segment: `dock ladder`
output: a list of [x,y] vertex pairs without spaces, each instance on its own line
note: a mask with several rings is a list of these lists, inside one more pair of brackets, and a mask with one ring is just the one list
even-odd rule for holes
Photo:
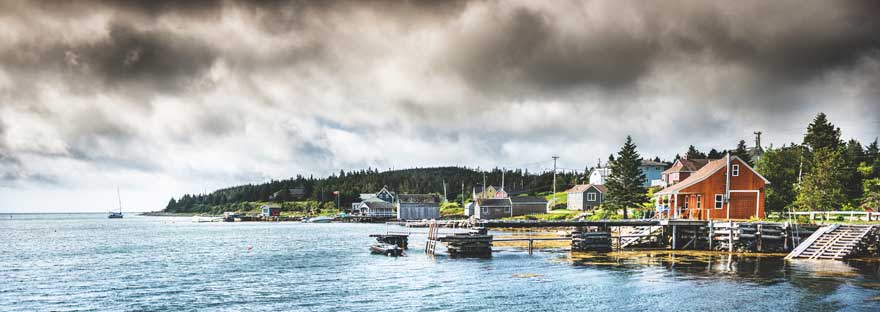
[[435,220],[430,221],[427,236],[427,240],[425,250],[426,253],[430,255],[434,255],[436,246],[438,239],[439,227]]
[[793,250],[785,259],[825,259],[838,260],[849,257],[858,255],[866,250],[871,240],[876,238],[878,226],[872,225],[845,225],[836,224],[821,227]]

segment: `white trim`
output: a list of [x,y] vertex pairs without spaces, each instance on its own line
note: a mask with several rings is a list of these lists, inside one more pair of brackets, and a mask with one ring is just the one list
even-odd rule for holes
[[587,200],[590,201],[597,201],[597,198],[596,194],[598,193],[587,193]]
[[732,164],[731,167],[731,172],[732,176],[736,177],[739,176],[740,171],[739,164]]
[[771,182],[761,175],[753,168],[746,162],[737,156],[736,157],[734,154],[733,159],[737,159],[751,171],[760,178],[765,181],[766,184],[771,184]]
[[696,194],[696,209],[702,209],[702,207],[701,200],[702,202],[701,194]]
[[[716,209],[723,209],[724,199],[724,194],[714,194],[714,203],[713,208]],[[719,195],[721,198],[720,202],[719,200]],[[721,203],[721,207],[719,207],[719,203]]]

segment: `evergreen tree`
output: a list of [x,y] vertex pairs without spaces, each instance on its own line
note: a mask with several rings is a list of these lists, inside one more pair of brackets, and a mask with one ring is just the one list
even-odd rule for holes
[[823,113],[819,113],[812,122],[808,125],[807,132],[804,138],[804,145],[810,149],[810,151],[815,151],[822,148],[836,149],[840,146],[841,142],[840,138],[841,134],[840,129],[836,127],[827,120],[827,116]]
[[878,147],[878,140],[876,137],[873,142],[866,147],[865,152],[865,165],[871,167],[870,172],[863,178],[867,179],[880,178],[880,147]]
[[842,183],[843,179],[842,174],[842,159],[840,151],[832,148],[824,147],[813,151],[812,157],[813,159],[812,170],[807,174],[803,176],[802,183],[797,197],[796,204],[801,210],[812,211],[824,211],[838,209],[846,200]]
[[861,145],[857,140],[852,139],[845,143],[842,156],[844,162],[843,171],[842,169],[844,193],[851,202],[857,204],[862,194],[862,176],[859,172],[859,167],[865,160],[865,154]]
[[725,156],[720,152],[713,148],[712,148],[708,154],[707,157],[710,159],[719,159]]
[[627,136],[626,142],[621,148],[615,161],[610,164],[611,172],[606,182],[607,193],[605,199],[605,204],[614,209],[623,209],[623,218],[627,219],[627,208],[633,208],[640,207],[649,200],[646,194],[646,188],[643,186],[646,178],[639,168],[642,159],[636,150],[637,146],[632,141],[631,137]]
[[798,181],[799,168],[797,164],[801,161],[802,147],[793,144],[788,147],[784,146],[779,149],[770,148],[765,153],[756,163],[755,170],[770,181],[771,183],[766,186],[766,201],[765,205],[768,212],[781,212],[794,202],[797,196],[796,186]]
[[736,148],[731,154],[736,156],[738,157],[750,165],[753,165],[751,158],[746,146],[746,142],[744,140],[740,140]]
[[707,155],[699,151],[692,145],[690,145],[686,154],[686,158],[689,159],[704,159],[708,156]]

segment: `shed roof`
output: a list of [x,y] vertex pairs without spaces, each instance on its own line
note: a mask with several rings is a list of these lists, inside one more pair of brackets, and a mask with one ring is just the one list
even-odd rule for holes
[[536,196],[515,196],[509,198],[512,203],[514,204],[535,203],[545,204],[548,202],[545,198]]
[[669,164],[662,162],[661,162],[648,159],[643,159],[640,164],[642,166],[660,166],[664,167]]
[[478,198],[477,201],[478,205],[482,207],[507,207],[511,206],[511,201],[507,198],[503,199],[487,198]]
[[401,194],[397,196],[400,203],[437,203],[440,201],[438,196],[433,194]]
[[566,192],[570,193],[581,193],[586,191],[592,187],[598,190],[599,192],[604,193],[608,190],[607,189],[604,185],[592,184],[582,184],[574,186]]

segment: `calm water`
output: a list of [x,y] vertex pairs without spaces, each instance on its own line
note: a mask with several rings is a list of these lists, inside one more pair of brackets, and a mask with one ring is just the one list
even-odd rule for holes
[[372,241],[367,235],[402,228],[363,224],[234,223],[191,223],[188,218],[139,217],[128,215],[124,220],[107,220],[104,214],[42,215],[0,215],[0,235],[4,244],[0,253],[0,311],[89,310],[184,310],[237,311],[241,310],[364,311],[372,310],[431,311],[543,311],[547,310],[628,311],[658,310],[677,311],[732,310],[779,311],[880,311],[880,281],[877,262],[786,263],[779,257],[743,257],[694,253],[630,252],[601,256],[586,254],[573,257],[562,251],[539,252],[532,256],[514,247],[501,248],[492,259],[449,259],[443,256],[429,257],[418,251],[425,239],[413,238],[409,257],[395,258],[370,255],[367,248]]

